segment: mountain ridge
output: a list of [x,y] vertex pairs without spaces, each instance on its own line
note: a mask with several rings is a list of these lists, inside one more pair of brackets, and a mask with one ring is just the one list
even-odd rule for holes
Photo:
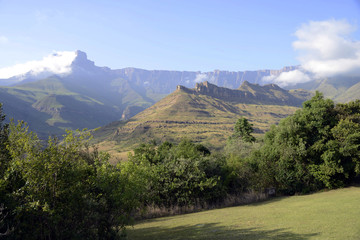
[[[265,98],[257,101],[247,101],[245,93],[251,94],[243,90],[238,90],[222,88],[207,82],[198,83],[196,87],[192,89],[179,85],[175,91],[150,107],[134,116],[127,121],[114,122],[100,128],[97,131],[93,132],[94,138],[100,149],[112,152],[116,155],[118,151],[129,151],[135,147],[140,143],[155,140],[159,142],[168,141],[177,142],[183,138],[188,138],[195,142],[201,143],[212,149],[218,149],[223,148],[228,138],[232,133],[234,124],[239,117],[247,117],[254,125],[256,135],[262,134],[270,128],[270,125],[278,123],[281,119],[295,112],[299,107],[299,105],[293,106],[286,105],[280,100],[281,96],[275,94],[270,90],[281,90],[291,95],[290,91],[284,90],[275,85],[261,86],[249,83],[243,83],[250,87],[256,87],[261,88],[270,95],[279,100],[269,104]],[[309,93],[301,100],[304,101],[310,98],[311,94]],[[240,97],[233,97],[236,93]]]
[[[60,65],[56,67],[48,65],[39,66],[31,73],[19,76],[13,81],[21,81],[13,86],[0,87],[0,102],[4,102],[4,110],[8,113],[8,117],[27,121],[32,130],[44,135],[64,132],[65,128],[71,129],[82,128],[95,128],[113,121],[129,119],[149,107],[177,89],[178,84],[188,89],[204,88],[204,91],[211,91],[201,82],[206,82],[211,89],[224,97],[232,98],[238,90],[246,95],[247,103],[276,104],[299,106],[301,99],[306,98],[308,92],[304,90],[282,89],[278,86],[270,83],[263,87],[258,84],[264,84],[263,77],[273,75],[278,75],[298,68],[298,66],[292,66],[277,70],[241,71],[236,72],[215,70],[211,72],[188,71],[148,70],[135,68],[111,69],[107,67],[98,67],[94,61],[89,60],[86,53],[81,51],[76,52],[55,54],[48,59],[66,57],[65,65]],[[360,97],[360,93],[355,86],[360,80],[359,78],[349,78],[315,80],[298,86],[311,91],[323,90],[326,96],[330,96],[334,99],[349,101]],[[60,72],[56,74],[50,73],[48,69]],[[89,111],[87,119],[83,109]],[[10,82],[9,78],[0,82]],[[237,102],[236,97],[230,101]],[[7,101],[10,97],[14,101]],[[41,68],[46,72],[40,72]],[[24,115],[24,111],[28,113]]]
[[[121,77],[137,83],[138,85],[140,79],[143,79],[141,84],[147,84],[156,85],[157,80],[165,78],[169,80],[169,83],[165,85],[172,85],[165,88],[167,93],[173,92],[178,84],[181,84],[188,87],[193,87],[195,83],[207,80],[217,85],[232,88],[236,88],[245,80],[255,83],[266,83],[261,80],[265,76],[274,75],[278,75],[284,72],[293,70],[298,68],[298,66],[289,66],[276,70],[271,70],[267,69],[251,71],[236,71],[216,70],[208,72],[194,71],[160,70],[148,70],[139,68],[129,67],[118,69],[111,69],[107,67],[99,67],[95,65],[94,61],[89,60],[86,53],[77,49],[76,51],[72,52],[74,56],[69,64],[58,67],[64,69],[69,68],[69,71],[60,73],[52,72],[48,71],[49,67],[41,66],[37,68],[45,69],[43,73],[36,73],[32,70],[22,74],[13,76],[5,79],[0,79],[0,85],[7,85],[12,82],[11,86],[46,78],[56,74],[62,77],[73,74],[79,75],[79,73],[84,74],[88,73],[95,74],[100,74],[110,75],[113,77]],[[52,56],[56,59],[59,54],[54,53]],[[164,88],[164,80],[161,84],[163,88]],[[176,85],[171,84],[173,81]]]
[[309,98],[310,94],[308,92],[308,96],[303,95],[303,96],[294,95],[289,91],[281,88],[275,84],[269,84],[262,86],[245,81],[242,83],[238,89],[231,89],[217,86],[207,81],[196,84],[194,89],[190,89],[180,85],[177,86],[177,90],[185,91],[189,93],[204,94],[216,98],[231,102],[252,104],[275,105],[301,106],[304,99]]

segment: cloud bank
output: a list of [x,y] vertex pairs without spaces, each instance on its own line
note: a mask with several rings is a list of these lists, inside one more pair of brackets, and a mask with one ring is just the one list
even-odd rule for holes
[[299,69],[289,72],[284,72],[277,76],[270,76],[262,79],[267,82],[272,81],[282,86],[293,85],[297,83],[310,81],[312,79],[329,77],[333,77],[339,75],[356,76],[360,76],[360,41],[351,39],[351,34],[357,29],[345,20],[336,20],[332,19],[327,21],[311,21],[307,24],[303,24],[295,33],[297,40],[293,43],[293,47],[299,54],[298,58],[301,64]]
[[311,79],[307,74],[302,71],[297,69],[298,70],[295,70],[287,72],[283,72],[279,75],[278,76],[274,75],[267,76],[262,79],[263,81],[268,82],[274,82],[281,86],[293,85],[299,83],[307,82],[311,80]]
[[41,72],[50,72],[56,74],[62,74],[71,72],[71,64],[76,56],[76,52],[66,51],[61,52],[56,52],[50,55],[45,57],[39,61],[30,61],[26,63],[22,64],[18,64],[10,67],[0,68],[0,79],[6,79],[15,76],[21,75],[30,72],[35,75]]

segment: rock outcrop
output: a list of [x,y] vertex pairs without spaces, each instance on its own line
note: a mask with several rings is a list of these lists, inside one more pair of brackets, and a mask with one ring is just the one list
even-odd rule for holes
[[281,88],[275,84],[270,84],[262,86],[256,84],[252,84],[245,80],[238,89],[231,89],[217,86],[206,81],[204,82],[196,84],[195,88],[191,89],[187,88],[183,86],[178,86],[177,89],[179,91],[191,92],[191,93],[211,96],[211,97],[227,101],[239,103],[253,104],[278,105],[301,106],[302,102],[303,102],[311,97],[311,93],[303,90],[295,91],[288,91]]

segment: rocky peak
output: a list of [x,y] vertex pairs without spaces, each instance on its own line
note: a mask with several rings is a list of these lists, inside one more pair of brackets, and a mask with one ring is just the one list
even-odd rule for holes
[[214,87],[218,87],[214,85],[209,83],[208,81],[203,81],[205,82],[197,83],[196,82],[195,90],[198,92],[211,92],[211,91]]
[[191,89],[186,88],[186,87],[181,85],[177,85],[177,86],[176,90],[181,91],[182,90],[183,91],[187,91]]
[[232,102],[254,104],[270,104],[281,105],[300,106],[302,102],[310,96],[309,93],[301,95],[299,94],[293,94],[290,92],[281,88],[275,84],[270,84],[263,86],[258,85],[260,84],[253,84],[245,80],[238,89],[231,89],[217,86],[206,81],[205,82],[197,83],[194,89],[190,89],[180,85],[177,88],[177,90],[181,90],[191,94],[195,94],[206,95],[219,99]]
[[250,87],[254,85],[255,84],[251,84],[249,81],[245,80],[245,82],[244,80],[240,86],[241,87]]
[[232,89],[221,87],[215,86],[217,85],[212,84],[207,81],[199,83],[197,83],[194,90],[195,90],[196,93],[207,95],[217,98],[230,98],[234,97],[237,93]]
[[276,84],[268,84],[263,86],[265,87],[265,88],[277,90],[285,90],[281,88]]
[[240,86],[238,89],[239,90],[246,91],[255,92],[261,90],[262,90],[263,86],[262,88],[259,84],[253,84],[245,80]]
[[76,56],[73,61],[71,65],[73,67],[79,67],[85,69],[87,69],[95,67],[95,65],[93,61],[88,60],[87,55],[86,53],[79,50],[78,50],[74,53],[76,53]]

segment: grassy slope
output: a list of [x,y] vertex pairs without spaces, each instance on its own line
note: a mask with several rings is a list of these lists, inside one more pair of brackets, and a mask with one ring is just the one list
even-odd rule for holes
[[340,102],[347,102],[352,101],[356,99],[359,99],[360,85],[360,83],[358,83],[349,88],[342,94],[338,96],[335,100],[335,101]]
[[245,104],[239,104],[227,102],[204,95],[189,94],[184,91],[178,90],[163,99],[151,107],[135,116],[125,124],[120,122],[116,124],[112,124],[99,129],[94,135],[96,140],[101,141],[100,145],[100,149],[105,151],[120,152],[131,150],[140,142],[148,142],[153,139],[160,141],[173,141],[177,142],[183,138],[187,138],[200,143],[204,144],[212,149],[219,149],[225,146],[228,137],[232,134],[234,124],[239,117],[244,116],[252,122],[257,133],[260,134],[269,129],[270,125],[278,123],[284,117],[295,112],[299,108],[288,106],[265,105]]
[[68,90],[61,81],[61,80],[55,77],[51,77],[46,79],[21,85],[14,87],[0,87],[0,102],[4,102],[4,110],[9,118],[13,117],[16,120],[24,120],[29,123],[31,130],[36,131],[40,137],[46,137],[49,135],[60,135],[64,133],[64,129],[91,128],[98,127],[107,123],[112,120],[119,119],[121,114],[116,112],[113,107],[104,105],[103,103],[93,98]]
[[144,221],[135,225],[134,228],[129,228],[128,235],[128,239],[140,240],[145,239],[228,239],[345,239],[359,239],[360,233],[360,187],[352,187],[348,188],[313,194],[311,195],[275,198],[265,202],[236,207],[213,210],[196,213],[156,219]]
[[312,91],[319,91],[323,93],[325,97],[330,98],[337,102],[347,102],[355,100],[360,98],[359,90],[359,86],[360,78],[358,77],[344,77],[339,76],[330,78],[320,79],[296,85],[296,88],[301,88],[306,89]]

